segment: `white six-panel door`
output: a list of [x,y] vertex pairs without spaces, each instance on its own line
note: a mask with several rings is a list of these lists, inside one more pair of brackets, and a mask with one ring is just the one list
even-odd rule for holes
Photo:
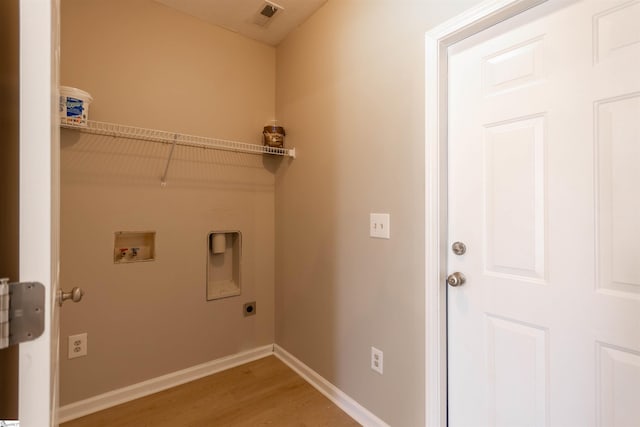
[[461,240],[468,248],[463,256],[448,252],[448,272],[462,272],[466,277],[465,285],[448,288],[448,405],[450,426],[498,426],[627,427],[640,426],[640,1],[589,0],[578,2],[551,1],[455,45],[449,54],[449,245]]

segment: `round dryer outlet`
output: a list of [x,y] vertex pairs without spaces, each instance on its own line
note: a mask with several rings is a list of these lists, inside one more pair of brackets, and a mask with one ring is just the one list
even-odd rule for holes
[[243,309],[243,313],[245,317],[247,316],[251,316],[256,314],[256,302],[249,302],[244,304]]

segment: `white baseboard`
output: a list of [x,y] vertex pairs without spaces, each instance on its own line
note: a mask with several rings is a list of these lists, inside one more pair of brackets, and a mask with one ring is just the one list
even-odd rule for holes
[[366,427],[389,427],[387,424],[346,394],[281,347],[273,344],[218,359],[132,385],[60,407],[58,411],[58,421],[62,423],[155,393],[226,370],[267,356],[274,355],[308,382],[321,393],[359,423]]
[[386,423],[328,381],[281,347],[274,343],[274,354],[282,361],[341,409],[359,423],[366,427],[390,427]]
[[61,407],[58,411],[58,421],[62,423],[114,406],[201,378],[228,369],[262,358],[273,354],[273,345],[268,345],[208,362],[119,389],[115,390]]

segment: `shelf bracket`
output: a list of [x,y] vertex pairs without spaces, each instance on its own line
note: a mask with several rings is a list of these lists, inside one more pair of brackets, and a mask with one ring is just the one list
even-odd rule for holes
[[174,151],[178,138],[179,134],[175,134],[173,142],[170,151],[164,171],[164,172],[161,178],[161,185],[162,187],[166,187],[167,183],[167,181],[166,181],[170,165]]

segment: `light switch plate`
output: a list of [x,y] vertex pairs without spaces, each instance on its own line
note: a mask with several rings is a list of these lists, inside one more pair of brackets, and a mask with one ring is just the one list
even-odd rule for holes
[[370,213],[370,237],[377,238],[390,239],[390,215],[386,213]]

